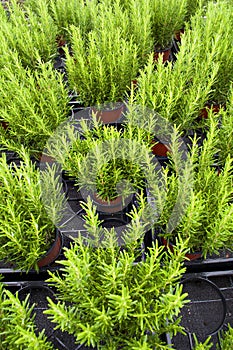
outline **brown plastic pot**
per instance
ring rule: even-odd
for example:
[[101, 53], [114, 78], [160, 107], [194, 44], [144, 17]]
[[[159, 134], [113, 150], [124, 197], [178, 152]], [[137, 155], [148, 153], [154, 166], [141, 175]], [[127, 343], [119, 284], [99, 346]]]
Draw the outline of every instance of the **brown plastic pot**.
[[50, 156], [49, 156], [45, 154], [41, 153], [39, 156], [39, 158], [40, 162], [49, 163], [54, 163], [55, 161], [55, 159]]
[[122, 196], [119, 196], [115, 199], [110, 201], [106, 201], [99, 197], [98, 194], [95, 193], [93, 196], [93, 201], [96, 206], [97, 206], [97, 210], [100, 211], [109, 213], [113, 213], [121, 211], [123, 208], [123, 201]]
[[184, 33], [184, 28], [181, 29], [176, 32], [174, 37], [176, 41], [179, 41], [177, 42], [181, 43], [182, 37], [182, 36]]
[[158, 156], [167, 157], [169, 150], [170, 152], [169, 146], [161, 142], [152, 142], [152, 146], [151, 149], [153, 154]]
[[7, 130], [9, 127], [9, 123], [4, 121], [1, 121], [1, 124], [4, 130]]
[[97, 193], [94, 193], [92, 197], [93, 202], [96, 206], [98, 211], [108, 213], [114, 213], [122, 211], [131, 201], [133, 197], [133, 195], [129, 195], [128, 197], [123, 200], [123, 198], [121, 195], [116, 198], [116, 199], [108, 201], [106, 200], [104, 200], [100, 197], [99, 197]]
[[209, 110], [213, 110], [211, 111], [215, 114], [219, 113], [221, 106], [220, 104], [214, 103], [206, 103], [205, 107], [200, 110], [199, 114], [199, 118], [203, 119], [201, 118], [207, 119], [208, 117]]
[[91, 107], [90, 111], [92, 116], [94, 115], [100, 121], [105, 124], [108, 123], [113, 123], [117, 121], [120, 117], [124, 110], [124, 106], [125, 106], [123, 102], [117, 102], [113, 108], [107, 108], [103, 106], [103, 109], [98, 109], [95, 107]]
[[[202, 252], [194, 252], [192, 253], [186, 253], [185, 256], [191, 261], [196, 260], [202, 257]], [[173, 244], [172, 243], [167, 241], [164, 237], [161, 238], [162, 244], [166, 247], [168, 247], [171, 251], [172, 252], [174, 251], [173, 246]]]
[[159, 58], [160, 55], [162, 55], [162, 62], [164, 63], [169, 60], [171, 53], [171, 47], [168, 48], [157, 50], [154, 51], [154, 62], [157, 62]]
[[39, 259], [37, 263], [38, 267], [41, 268], [49, 265], [55, 261], [59, 255], [60, 255], [63, 243], [63, 240], [61, 232], [57, 229], [56, 230], [56, 236], [54, 241], [52, 245], [46, 254]]
[[58, 50], [58, 52], [60, 55], [64, 55], [65, 54], [65, 50], [64, 49], [67, 43], [66, 39], [62, 36], [58, 36], [56, 39], [57, 46]]

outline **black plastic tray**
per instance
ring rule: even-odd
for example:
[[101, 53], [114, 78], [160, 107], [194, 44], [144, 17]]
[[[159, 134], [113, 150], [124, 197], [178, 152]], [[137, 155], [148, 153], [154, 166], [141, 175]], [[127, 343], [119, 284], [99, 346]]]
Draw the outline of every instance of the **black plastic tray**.
[[213, 346], [210, 350], [215, 350], [218, 343], [219, 349], [226, 350], [221, 348], [220, 342], [219, 340], [222, 333], [227, 330], [227, 326], [229, 323], [233, 327], [233, 270], [228, 270], [224, 271], [218, 271], [195, 273], [186, 273], [182, 282], [184, 285], [183, 290], [189, 293], [189, 297], [190, 303], [181, 310], [182, 320], [181, 324], [185, 327], [186, 335], [182, 335], [180, 334], [171, 339], [168, 333], [167, 336], [167, 344], [174, 344], [174, 348], [177, 350], [192, 350], [194, 347], [194, 339], [193, 335], [195, 334], [198, 340], [204, 342], [210, 335]]

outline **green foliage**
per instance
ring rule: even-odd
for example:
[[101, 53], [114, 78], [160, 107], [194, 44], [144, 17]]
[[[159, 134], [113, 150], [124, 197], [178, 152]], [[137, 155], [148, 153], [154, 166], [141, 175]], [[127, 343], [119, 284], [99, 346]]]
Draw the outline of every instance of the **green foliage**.
[[53, 348], [51, 344], [47, 341], [43, 331], [38, 333], [34, 324], [35, 314], [33, 314], [33, 305], [31, 308], [27, 297], [25, 301], [20, 301], [17, 295], [12, 294], [11, 292], [4, 288], [3, 284], [0, 283], [0, 349], [3, 350], [7, 349], [10, 350], [22, 350], [26, 349], [31, 350], [52, 350]]
[[[95, 346], [99, 349], [139, 349], [142, 344], [142, 349], [154, 349], [154, 347], [165, 350], [171, 348], [161, 341], [160, 335], [165, 332], [175, 334], [183, 329], [179, 326], [180, 318], [178, 317], [180, 309], [185, 302], [186, 295], [182, 294], [182, 286], [177, 283], [184, 271], [182, 264], [186, 245], [180, 241], [176, 243], [178, 247], [173, 253], [168, 253], [156, 244], [150, 251], [145, 261], [137, 263], [135, 261], [139, 253], [135, 247], [139, 244], [135, 239], [124, 249], [117, 245], [117, 233], [113, 227], [109, 232], [106, 228], [102, 230], [101, 246], [93, 246], [93, 241], [85, 242], [80, 235], [72, 247], [64, 252], [67, 260], [62, 261], [62, 275], [50, 273], [49, 283], [57, 287], [59, 303], [55, 304], [49, 299], [50, 308], [45, 312], [57, 325], [56, 327], [75, 335], [78, 343]], [[96, 228], [96, 220], [88, 219], [87, 233], [94, 234], [92, 229]], [[91, 211], [90, 202], [87, 217], [91, 212], [96, 216], [94, 207]], [[95, 227], [91, 227], [91, 222], [95, 222]]]
[[[218, 133], [217, 121], [210, 117], [210, 128], [207, 134], [207, 138], [200, 150], [197, 143], [194, 143], [192, 151], [193, 155], [191, 165], [195, 172], [194, 182], [191, 185], [191, 196], [190, 196], [187, 209], [178, 227], [172, 232], [168, 230], [167, 237], [171, 238], [178, 234], [185, 239], [189, 238], [189, 246], [191, 251], [197, 251], [201, 250], [205, 258], [208, 253], [218, 253], [220, 249], [225, 248], [232, 249], [233, 215], [233, 207], [232, 203], [233, 189], [233, 165], [232, 158], [228, 157], [220, 173], [213, 166], [217, 151]], [[176, 197], [178, 178], [174, 173], [168, 180], [168, 200], [174, 202]], [[168, 221], [170, 212], [166, 216]], [[160, 224], [165, 224], [162, 220]]]
[[154, 50], [154, 40], [152, 35], [151, 22], [151, 0], [131, 0], [124, 3], [120, 0], [115, 1], [109, 0], [102, 0], [98, 9], [100, 15], [95, 17], [95, 28], [99, 28], [101, 23], [103, 22], [102, 28], [106, 28], [110, 26], [109, 30], [112, 31], [120, 28], [122, 37], [127, 40], [132, 40], [137, 47], [137, 55], [139, 59], [140, 67], [144, 65], [147, 59], [148, 54]]
[[218, 116], [220, 121], [220, 125], [218, 141], [220, 163], [223, 164], [228, 156], [230, 155], [231, 158], [233, 158], [233, 87], [232, 85], [229, 91], [227, 102], [225, 110], [222, 109]]
[[1, 27], [0, 32], [2, 37], [0, 51], [5, 52], [1, 50], [7, 48], [6, 57], [11, 53], [17, 52], [24, 67], [36, 68], [37, 64], [41, 61], [47, 62], [56, 56], [57, 52], [56, 39], [57, 29], [51, 17], [48, 12], [48, 7], [46, 1], [40, 0], [36, 2], [37, 10], [36, 12], [28, 6], [23, 7], [16, 0], [12, 0], [9, 9], [9, 19], [5, 18], [1, 23]]
[[156, 65], [156, 71], [152, 54], [145, 69], [141, 70], [138, 80], [138, 88], [135, 92], [135, 102], [153, 109], [165, 118], [174, 123], [181, 126], [182, 130], [188, 130], [197, 127], [197, 118], [200, 111], [208, 101], [212, 100], [224, 103], [229, 93], [229, 90], [232, 83], [232, 61], [232, 47], [230, 38], [232, 29], [231, 4], [225, 1], [220, 1], [216, 3], [210, 2], [205, 10], [201, 9], [195, 14], [190, 25], [186, 27], [179, 50], [174, 63], [168, 63], [165, 67], [161, 59]]
[[186, 10], [186, 0], [151, 0], [151, 9], [152, 17], [151, 21], [152, 27], [152, 32], [154, 40], [155, 48], [158, 49], [163, 49], [171, 46], [173, 36], [175, 32], [179, 30], [183, 27]]
[[196, 54], [198, 46], [196, 43], [197, 37], [200, 33], [195, 32], [196, 38], [192, 40], [190, 31], [186, 30], [182, 38], [182, 44], [175, 63], [173, 65], [170, 61], [165, 67], [161, 58], [156, 64], [156, 71], [152, 54], [144, 70], [141, 70], [138, 80], [138, 89], [134, 92], [135, 103], [152, 108], [163, 117], [175, 124], [180, 126], [182, 130], [189, 130], [197, 127], [197, 119], [199, 112], [209, 99], [212, 91], [212, 87], [215, 81], [218, 71], [218, 65], [213, 66], [213, 59], [214, 51], [204, 60], [200, 60], [196, 59]]
[[[228, 330], [226, 331], [221, 333], [220, 341], [221, 347], [221, 349], [227, 350], [231, 350], [233, 345], [233, 329], [229, 324], [228, 326]], [[220, 348], [218, 345], [218, 349]]]
[[215, 64], [219, 65], [217, 78], [212, 87], [212, 91], [210, 99], [219, 103], [225, 103], [227, 98], [228, 92], [233, 80], [233, 49], [230, 38], [233, 36], [233, 20], [231, 14], [233, 10], [233, 5], [231, 1], [225, 0], [221, 0], [214, 2], [208, 1], [206, 8], [202, 9], [192, 18], [191, 23], [192, 33], [199, 32], [200, 43], [195, 42], [197, 46], [201, 46], [201, 50], [196, 58], [199, 61], [205, 62], [210, 55], [213, 59], [212, 62], [213, 68]]
[[[198, 342], [197, 338], [196, 337], [195, 335], [194, 337], [195, 341], [195, 345], [194, 350], [211, 350], [211, 349], [213, 345], [211, 342], [211, 337], [208, 337], [205, 341], [204, 343]], [[224, 348], [223, 348], [224, 350], [226, 349]]]
[[52, 17], [58, 29], [58, 34], [65, 39], [69, 39], [68, 30], [69, 26], [74, 25], [80, 27], [84, 35], [85, 35], [92, 29], [93, 25], [93, 21], [97, 14], [98, 8], [96, 0], [92, 1], [80, 0], [81, 1], [71, 0], [53, 0], [49, 2], [49, 10]]
[[186, 11], [185, 22], [190, 22], [192, 16], [194, 16], [199, 9], [206, 6], [206, 4], [211, 0], [186, 0]]
[[121, 28], [114, 28], [116, 27], [103, 17], [99, 19], [99, 27], [88, 33], [86, 37], [82, 35], [81, 28], [72, 26], [70, 27], [71, 35], [72, 56], [66, 49], [66, 61], [68, 76], [68, 80], [70, 88], [76, 91], [80, 99], [85, 106], [121, 101], [125, 98], [126, 91], [130, 86], [132, 80], [137, 76], [139, 62], [137, 55], [137, 48], [132, 39], [125, 39], [121, 32]]
[[100, 197], [105, 200], [113, 200], [121, 193], [125, 199], [129, 195], [145, 188], [145, 178], [151, 177], [150, 183], [156, 183], [157, 176], [155, 170], [152, 154], [149, 153], [151, 149], [149, 132], [145, 132], [144, 130], [130, 123], [126, 123], [125, 128], [119, 131], [115, 127], [104, 125], [100, 122], [95, 121], [95, 117], [93, 117], [93, 123], [90, 127], [84, 120], [81, 124], [80, 135], [70, 126], [67, 127], [68, 142], [64, 135], [56, 135], [48, 147], [49, 154], [62, 164], [63, 169], [67, 171], [72, 177], [74, 177], [79, 188], [84, 189], [92, 193], [97, 192]]
[[37, 70], [24, 69], [18, 62], [18, 65], [13, 67], [7, 67], [1, 71], [0, 98], [1, 120], [10, 126], [5, 131], [2, 126], [0, 131], [1, 137], [1, 143], [11, 149], [18, 150], [22, 143], [31, 153], [42, 152], [46, 142], [59, 124], [67, 118], [69, 110], [68, 101], [68, 91], [62, 79], [62, 75], [53, 69], [52, 64], [47, 63], [45, 64], [41, 63]]
[[138, 48], [138, 56], [141, 62], [140, 66], [145, 64], [149, 53], [154, 51], [154, 39], [152, 34], [151, 21], [151, 0], [131, 0], [127, 2], [127, 8], [126, 12], [129, 17], [129, 23], [127, 23], [128, 37], [132, 36], [133, 41], [134, 41]]
[[[55, 224], [58, 225], [61, 217], [64, 204], [64, 197], [60, 192], [61, 188], [55, 175], [57, 170], [54, 168], [49, 168], [40, 174], [39, 169], [35, 169], [35, 165], [33, 165], [25, 151], [21, 150], [20, 154], [22, 161], [19, 167], [13, 163], [8, 165], [4, 153], [0, 159], [0, 191], [1, 195], [0, 212], [0, 258], [13, 263], [15, 267], [28, 271], [31, 268], [38, 270], [37, 262], [47, 251], [55, 237]], [[43, 197], [46, 198], [43, 202]], [[43, 190], [41, 186], [44, 186]]]

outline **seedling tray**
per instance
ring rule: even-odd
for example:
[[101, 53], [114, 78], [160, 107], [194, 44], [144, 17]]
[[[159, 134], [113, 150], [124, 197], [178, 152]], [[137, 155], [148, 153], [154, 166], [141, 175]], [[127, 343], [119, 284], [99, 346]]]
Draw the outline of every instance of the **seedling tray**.
[[233, 252], [229, 250], [225, 249], [224, 249], [219, 252], [219, 255], [213, 255], [209, 256], [208, 255], [206, 259], [198, 258], [200, 259], [185, 262], [185, 265], [187, 269], [187, 272], [194, 272], [209, 271], [228, 270], [233, 268]]
[[195, 334], [198, 340], [204, 342], [210, 335], [213, 346], [211, 350], [217, 349], [217, 343], [220, 350], [226, 350], [222, 349], [219, 341], [221, 333], [227, 330], [227, 324], [233, 325], [233, 270], [228, 270], [226, 271], [218, 271], [195, 273], [186, 273], [182, 281], [183, 285], [183, 291], [189, 294], [188, 299], [191, 301], [181, 310], [182, 320], [181, 324], [185, 327], [186, 335], [182, 335], [180, 334], [171, 339], [168, 333], [167, 336], [167, 344], [174, 344], [174, 348], [177, 350], [190, 350], [194, 349], [194, 339], [193, 335]]
[[35, 281], [30, 281], [27, 280], [23, 281], [13, 281], [15, 282], [5, 281], [4, 283], [6, 288], [13, 293], [18, 292], [19, 298], [22, 302], [29, 293], [29, 300], [30, 306], [34, 304], [33, 314], [35, 314], [35, 318], [36, 332], [41, 331], [45, 328], [45, 334], [48, 341], [52, 343], [54, 349], [59, 350], [93, 350], [93, 348], [85, 347], [85, 346], [76, 344], [75, 339], [73, 336], [66, 332], [62, 332], [61, 330], [55, 330], [55, 324], [50, 321], [47, 315], [42, 312], [48, 308], [47, 297], [50, 297], [55, 303], [56, 299], [56, 295], [54, 290], [46, 284], [43, 280]]

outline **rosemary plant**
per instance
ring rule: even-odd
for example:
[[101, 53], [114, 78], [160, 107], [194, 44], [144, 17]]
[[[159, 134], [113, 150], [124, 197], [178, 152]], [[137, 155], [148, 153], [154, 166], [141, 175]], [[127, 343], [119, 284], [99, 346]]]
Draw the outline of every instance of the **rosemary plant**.
[[[220, 342], [221, 346], [221, 349], [227, 350], [231, 350], [233, 345], [233, 328], [228, 323], [228, 327], [227, 331], [223, 332], [221, 332]], [[220, 348], [218, 345], [218, 350], [220, 350]]]
[[[210, 2], [205, 10], [201, 8], [193, 17], [189, 27], [188, 24], [182, 37], [182, 44], [176, 57], [176, 61], [173, 65], [169, 62], [165, 67], [161, 60], [157, 63], [155, 72], [154, 70], [153, 57], [150, 57], [148, 64], [144, 70], [142, 70], [138, 80], [138, 88], [135, 93], [135, 99], [138, 103], [154, 109], [164, 117], [173, 122], [180, 125], [183, 130], [193, 129], [198, 126], [197, 119], [199, 112], [209, 100], [214, 100], [217, 102], [224, 102], [229, 91], [232, 79], [231, 75], [233, 70], [231, 67], [232, 62], [231, 56], [232, 48], [230, 39], [232, 27], [231, 22], [233, 18], [229, 19], [231, 12], [229, 3], [225, 1], [220, 1], [215, 3]], [[225, 28], [229, 34], [225, 35]], [[227, 63], [230, 58], [231, 63]], [[228, 51], [229, 44], [231, 46]]]
[[143, 66], [147, 60], [148, 54], [154, 51], [154, 39], [152, 34], [151, 21], [151, 5], [150, 7], [151, 0], [131, 0], [127, 2], [126, 11], [129, 17], [129, 22], [127, 25], [128, 33], [128, 37], [132, 36], [133, 40], [137, 45], [138, 49], [138, 56], [140, 60], [140, 66]]
[[201, 45], [195, 44], [200, 41], [201, 32], [198, 28], [194, 31], [186, 29], [182, 37], [182, 44], [175, 63], [168, 62], [165, 67], [161, 58], [156, 65], [156, 70], [154, 70], [153, 55], [149, 58], [148, 63], [144, 70], [141, 70], [138, 80], [138, 88], [134, 93], [136, 103], [153, 109], [168, 120], [180, 126], [185, 131], [198, 127], [197, 119], [199, 112], [211, 97], [212, 89], [217, 77], [219, 65], [213, 62], [215, 54], [215, 48], [203, 59], [197, 57], [201, 57], [203, 50]]
[[49, 2], [49, 10], [52, 17], [58, 29], [58, 34], [61, 39], [65, 40], [69, 39], [68, 29], [71, 25], [80, 26], [83, 34], [86, 35], [93, 27], [93, 19], [97, 16], [98, 8], [96, 0], [92, 1], [88, 1], [82, 0], [77, 2], [76, 0], [53, 0]]
[[22, 350], [26, 348], [29, 350], [52, 350], [53, 348], [51, 344], [47, 340], [43, 332], [37, 332], [34, 322], [35, 314], [33, 316], [33, 307], [29, 306], [28, 298], [22, 302], [19, 300], [18, 296], [13, 294], [8, 290], [0, 282], [0, 306], [1, 310], [0, 317], [0, 349], [3, 350], [7, 349], [12, 350]]
[[229, 92], [225, 110], [222, 109], [221, 111], [216, 118], [219, 118], [220, 122], [220, 127], [218, 141], [219, 152], [219, 156], [220, 164], [224, 164], [224, 163], [229, 154], [232, 159], [233, 157], [233, 87], [231, 87]]
[[121, 33], [121, 28], [117, 28], [104, 18], [99, 18], [100, 27], [96, 28], [83, 37], [81, 27], [70, 26], [72, 47], [72, 56], [66, 49], [66, 62], [69, 85], [71, 89], [76, 91], [82, 103], [86, 106], [122, 101], [125, 97], [126, 91], [130, 86], [132, 80], [136, 78], [138, 67], [137, 47], [132, 40], [128, 40], [123, 37]]
[[[216, 120], [211, 119], [210, 124], [210, 128], [207, 134], [207, 138], [199, 151], [198, 144], [194, 142], [191, 154], [193, 155], [191, 164], [195, 174], [187, 209], [180, 223], [173, 231], [169, 230], [168, 220], [171, 212], [167, 212], [160, 224], [166, 225], [167, 229], [166, 237], [172, 239], [179, 233], [183, 239], [189, 238], [189, 247], [192, 252], [200, 250], [205, 258], [209, 254], [214, 253], [218, 254], [220, 249], [227, 248], [232, 249], [233, 215], [233, 207], [232, 203], [233, 189], [232, 182], [233, 184], [233, 159], [229, 157], [226, 160], [221, 172], [219, 174], [215, 166], [215, 156], [217, 152], [217, 145], [218, 129]], [[168, 178], [169, 198], [174, 202], [173, 196], [176, 198], [178, 178], [174, 173]]]
[[225, 0], [219, 0], [215, 2], [208, 1], [206, 7], [197, 12], [195, 16], [192, 17], [191, 24], [192, 32], [198, 31], [200, 37], [202, 49], [196, 59], [205, 61], [208, 56], [212, 56], [212, 67], [215, 64], [219, 65], [217, 78], [212, 87], [211, 100], [218, 103], [223, 104], [225, 103], [227, 98], [229, 89], [233, 79], [233, 51], [232, 44], [230, 39], [233, 34], [233, 20], [231, 15], [233, 8], [232, 2]]
[[1, 121], [10, 126], [5, 131], [1, 126], [1, 144], [7, 145], [7, 148], [18, 151], [22, 143], [31, 153], [42, 152], [46, 141], [54, 131], [58, 125], [68, 117], [69, 109], [68, 103], [69, 99], [68, 95], [68, 91], [63, 82], [62, 75], [53, 69], [52, 64], [48, 63], [45, 64], [41, 63], [37, 70], [25, 70], [18, 62], [18, 66], [8, 67], [1, 71], [2, 78], [0, 88], [0, 95]]
[[57, 29], [48, 11], [47, 1], [39, 0], [36, 4], [37, 8], [36, 12], [28, 6], [22, 7], [16, 0], [12, 0], [9, 9], [10, 14], [9, 18], [1, 23], [1, 27], [0, 32], [5, 46], [7, 42], [8, 50], [13, 53], [14, 51], [18, 52], [21, 61], [24, 67], [36, 68], [38, 62], [42, 61], [47, 62], [56, 56], [57, 52], [56, 39]]
[[[92, 196], [96, 194], [104, 201], [112, 201], [121, 195], [124, 199], [148, 186], [152, 186], [158, 182], [156, 167], [151, 150], [151, 142], [153, 135], [146, 131], [141, 120], [141, 125], [137, 126], [128, 117], [128, 120], [122, 129], [118, 130], [113, 126], [107, 126], [97, 121], [93, 118], [92, 125], [84, 120], [81, 120], [80, 125], [79, 132], [71, 126], [67, 127], [66, 134], [57, 135], [47, 146], [47, 150], [48, 154], [56, 159], [67, 173], [76, 179], [76, 183], [80, 190], [84, 190]], [[147, 125], [153, 126], [153, 116], [147, 117]], [[151, 124], [148, 123], [151, 118]]]
[[[74, 335], [78, 343], [103, 349], [152, 349], [157, 348], [165, 350], [171, 348], [159, 338], [165, 331], [174, 334], [183, 329], [179, 326], [180, 319], [178, 316], [180, 308], [184, 305], [186, 295], [182, 293], [182, 286], [177, 283], [185, 270], [182, 265], [185, 249], [185, 243], [177, 242], [179, 248], [174, 250], [174, 254], [164, 252], [162, 247], [154, 245], [144, 262], [134, 263], [138, 253], [135, 249], [135, 241], [127, 245], [127, 249], [123, 250], [116, 244], [116, 231], [103, 229], [103, 237], [101, 247], [94, 247], [90, 244], [86, 244], [80, 236], [71, 248], [65, 251], [66, 260], [61, 261], [63, 272], [62, 276], [51, 273], [48, 282], [57, 287], [59, 303], [55, 304], [52, 300], [49, 300], [50, 307], [45, 312], [58, 327]], [[96, 219], [94, 226], [86, 226], [90, 237], [96, 228]], [[90, 208], [86, 215], [95, 216], [94, 210]], [[136, 216], [137, 225], [140, 226], [140, 222]]]
[[185, 22], [190, 22], [192, 16], [194, 16], [199, 9], [206, 5], [206, 3], [210, 0], [186, 0], [186, 9]]
[[[14, 263], [14, 266], [27, 271], [32, 268], [38, 269], [37, 262], [49, 249], [55, 238], [55, 225], [58, 225], [61, 217], [64, 203], [64, 198], [60, 191], [61, 189], [56, 174], [56, 168], [49, 168], [40, 174], [40, 172], [31, 161], [25, 150], [21, 149], [20, 154], [22, 161], [19, 167], [14, 163], [8, 165], [4, 153], [0, 159], [0, 180], [1, 184], [0, 189], [1, 196], [0, 233], [0, 259], [4, 260], [10, 263]], [[40, 183], [41, 179], [44, 187], [42, 191]]]
[[[133, 43], [137, 45], [137, 55], [140, 62], [140, 66], [144, 65], [147, 59], [148, 54], [154, 50], [154, 40], [152, 35], [151, 24], [151, 11], [150, 0], [145, 0], [141, 1], [137, 0], [132, 0], [125, 2], [119, 0], [115, 1], [109, 0], [101, 0], [98, 10], [101, 15], [95, 17], [95, 28], [105, 28], [110, 25], [110, 30], [112, 31], [120, 28], [121, 30], [122, 37], [127, 40], [133, 40]], [[103, 25], [100, 25], [100, 21], [104, 21]]]
[[213, 345], [211, 342], [211, 337], [208, 337], [205, 341], [204, 343], [198, 342], [197, 338], [195, 336], [194, 340], [195, 338], [195, 345], [194, 350], [211, 350], [211, 349]]
[[155, 50], [163, 49], [171, 47], [172, 41], [173, 36], [177, 30], [180, 30], [183, 26], [185, 16], [186, 12], [186, 0], [177, 0], [179, 1], [171, 0], [151, 0], [151, 8], [152, 18], [151, 20], [152, 32], [154, 39]]

